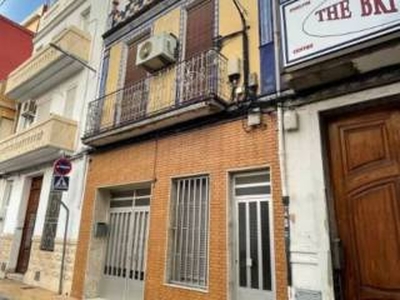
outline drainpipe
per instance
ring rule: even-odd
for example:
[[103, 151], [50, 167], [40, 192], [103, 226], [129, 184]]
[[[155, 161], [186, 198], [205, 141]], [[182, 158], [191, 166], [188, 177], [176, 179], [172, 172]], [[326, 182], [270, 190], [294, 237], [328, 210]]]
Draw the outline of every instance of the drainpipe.
[[249, 44], [248, 35], [247, 31], [249, 27], [247, 23], [246, 19], [240, 6], [237, 1], [238, 0], [232, 0], [239, 14], [241, 20], [242, 26], [242, 44], [243, 66], [243, 73], [244, 79], [243, 77], [244, 91], [244, 99], [245, 103], [248, 99], [249, 93], [249, 75], [250, 71], [249, 62]]
[[[290, 206], [290, 199], [288, 193], [287, 172], [286, 155], [285, 132], [283, 117], [284, 113], [282, 106], [278, 101], [277, 113], [278, 115], [278, 147], [281, 179], [282, 201], [284, 206], [285, 224], [285, 245], [287, 269], [287, 277], [289, 300], [291, 297], [292, 276], [291, 261], [291, 257], [290, 220], [289, 210]], [[272, 0], [273, 33], [274, 37], [275, 61], [276, 92], [278, 100], [281, 95], [282, 84], [281, 83], [281, 60], [280, 27], [279, 13], [280, 7], [277, 0]]]

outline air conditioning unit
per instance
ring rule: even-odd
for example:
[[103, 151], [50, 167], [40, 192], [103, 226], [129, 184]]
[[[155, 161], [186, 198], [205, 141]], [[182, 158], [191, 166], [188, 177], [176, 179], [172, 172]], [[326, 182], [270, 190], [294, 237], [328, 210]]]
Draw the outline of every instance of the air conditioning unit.
[[36, 105], [35, 101], [30, 100], [23, 103], [22, 102], [21, 109], [21, 115], [26, 118], [32, 118], [35, 116], [36, 112]]
[[176, 60], [175, 56], [177, 47], [177, 41], [175, 37], [170, 34], [166, 33], [161, 33], [163, 34], [156, 35], [146, 40], [138, 45], [138, 48], [136, 60], [136, 65], [140, 66], [146, 69], [147, 71], [152, 72], [156, 71], [172, 63]]

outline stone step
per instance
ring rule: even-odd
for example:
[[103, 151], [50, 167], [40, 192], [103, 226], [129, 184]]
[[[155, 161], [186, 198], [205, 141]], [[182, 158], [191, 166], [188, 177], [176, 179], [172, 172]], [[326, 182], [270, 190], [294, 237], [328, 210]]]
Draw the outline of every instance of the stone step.
[[24, 275], [19, 273], [7, 273], [6, 276], [6, 278], [12, 280], [16, 281], [21, 282], [23, 281]]

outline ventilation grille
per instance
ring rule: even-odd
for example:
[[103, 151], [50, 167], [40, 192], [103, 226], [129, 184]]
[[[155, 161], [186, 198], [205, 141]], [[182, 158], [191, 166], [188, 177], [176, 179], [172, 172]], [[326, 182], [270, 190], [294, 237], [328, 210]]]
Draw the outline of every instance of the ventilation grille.
[[36, 271], [34, 276], [34, 280], [36, 281], [40, 281], [40, 277], [41, 273], [40, 271]]

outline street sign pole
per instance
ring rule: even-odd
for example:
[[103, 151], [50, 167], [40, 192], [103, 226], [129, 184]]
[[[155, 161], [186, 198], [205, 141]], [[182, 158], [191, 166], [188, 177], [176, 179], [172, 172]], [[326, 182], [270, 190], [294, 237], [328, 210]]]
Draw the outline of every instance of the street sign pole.
[[67, 238], [69, 223], [69, 218], [70, 212], [68, 206], [61, 200], [60, 202], [61, 206], [65, 209], [66, 213], [66, 224], [64, 229], [63, 248], [62, 253], [61, 268], [60, 273], [59, 290], [59, 294], [62, 295], [63, 291], [64, 270], [65, 268], [65, 260], [66, 252]]
[[[69, 178], [67, 175], [72, 171], [72, 165], [70, 161], [64, 157], [62, 157], [55, 162], [54, 165], [52, 185], [52, 190], [61, 193], [68, 191], [69, 185]], [[59, 202], [64, 209], [66, 213], [66, 218], [64, 231], [63, 244], [60, 275], [59, 284], [59, 289], [58, 291], [61, 296], [63, 292], [64, 275], [65, 269], [65, 262], [67, 241], [69, 222], [70, 215], [70, 211], [67, 205], [61, 200]]]

